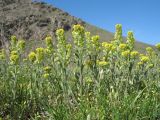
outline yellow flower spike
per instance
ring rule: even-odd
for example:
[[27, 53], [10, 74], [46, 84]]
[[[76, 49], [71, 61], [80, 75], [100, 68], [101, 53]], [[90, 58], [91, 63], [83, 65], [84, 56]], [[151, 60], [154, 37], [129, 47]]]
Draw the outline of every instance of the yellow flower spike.
[[138, 57], [139, 53], [138, 51], [132, 51], [130, 54], [132, 58]]
[[97, 34], [95, 37], [94, 35], [91, 39], [93, 47], [95, 47], [96, 50], [99, 50], [100, 45], [99, 40], [99, 36]]
[[44, 52], [44, 48], [40, 48], [42, 47], [36, 49], [36, 57], [38, 62], [41, 62], [43, 60], [45, 51]]
[[78, 24], [79, 25], [74, 25], [73, 28], [72, 34], [74, 41], [75, 45], [79, 47], [83, 47], [84, 46], [85, 38], [85, 32], [84, 27]]
[[44, 73], [46, 74], [43, 74], [43, 78], [48, 79], [49, 78], [49, 74], [48, 73]]
[[113, 44], [105, 42], [103, 42], [102, 45], [102, 47], [105, 47], [103, 48], [109, 51], [115, 48], [113, 45]]
[[17, 41], [18, 41], [16, 36], [14, 35], [12, 36], [11, 37], [11, 42], [15, 43], [15, 45]]
[[128, 50], [124, 51], [120, 54], [124, 57], [129, 57], [130, 53], [130, 51]]
[[148, 56], [142, 56], [140, 60], [141, 60], [141, 62], [145, 63], [149, 61], [150, 60]]
[[114, 37], [115, 42], [121, 43], [122, 41], [122, 25], [120, 24], [116, 24], [115, 28], [116, 30]]
[[154, 50], [150, 47], [147, 47], [146, 50], [148, 52], [152, 52]]
[[17, 41], [18, 41], [17, 37], [13, 35], [12, 37], [11, 35], [11, 43], [10, 41], [11, 45], [11, 50], [16, 50]]
[[91, 33], [89, 32], [85, 32], [85, 37], [87, 41], [90, 41], [91, 39]]
[[152, 48], [151, 47], [147, 47], [146, 50], [148, 55], [149, 54], [150, 55], [154, 52]]
[[86, 45], [89, 53], [90, 51], [91, 53], [91, 33], [89, 32], [85, 32]]
[[143, 65], [143, 62], [139, 62], [137, 63], [139, 66]]
[[64, 35], [64, 30], [63, 29], [59, 29], [56, 31], [56, 35]]
[[23, 40], [19, 40], [21, 41], [18, 41], [17, 45], [18, 49], [23, 50], [25, 47], [25, 41]]
[[71, 44], [67, 44], [66, 46], [67, 50], [69, 50], [73, 47], [72, 46]]
[[66, 47], [67, 53], [67, 57], [66, 55], [67, 60], [70, 58], [72, 49], [72, 45], [71, 44], [67, 44]]
[[48, 44], [52, 43], [52, 37], [50, 36], [48, 36], [45, 38], [46, 44]]
[[98, 59], [97, 64], [102, 67], [108, 65], [109, 63], [105, 61], [99, 61]]
[[43, 53], [44, 52], [44, 48], [40, 47], [41, 48], [37, 48], [36, 51], [38, 53]]
[[47, 48], [52, 49], [53, 46], [52, 41], [52, 37], [51, 36], [47, 36], [45, 39], [46, 44]]
[[36, 53], [35, 52], [31, 52], [28, 56], [30, 61], [33, 62], [36, 60]]
[[51, 67], [50, 66], [46, 66], [45, 68], [44, 66], [44, 70], [46, 73], [50, 73], [51, 71]]
[[48, 48], [46, 48], [45, 50], [44, 48], [44, 53], [47, 55], [51, 54], [52, 52], [53, 51]]
[[116, 47], [114, 46], [112, 46], [111, 49], [112, 52], [116, 51]]
[[11, 54], [10, 58], [11, 64], [17, 64], [18, 62], [19, 56], [14, 54]]
[[160, 43], [159, 43], [155, 45], [158, 50], [160, 51]]
[[127, 48], [127, 44], [120, 44], [119, 46], [120, 50], [125, 50]]
[[11, 55], [17, 55], [18, 54], [17, 51], [11, 51]]
[[84, 27], [79, 24], [73, 26], [73, 31], [78, 31], [81, 32], [79, 33], [84, 32]]
[[128, 31], [127, 36], [127, 43], [131, 51], [134, 47], [135, 39], [132, 31]]
[[105, 47], [108, 43], [109, 42], [102, 42], [102, 47]]
[[97, 35], [96, 35], [91, 38], [91, 39], [93, 43], [96, 43], [98, 41], [100, 37]]
[[148, 68], [150, 68], [150, 69], [154, 67], [154, 64], [150, 64], [149, 63]]
[[56, 32], [56, 37], [58, 41], [57, 47], [60, 48], [62, 48], [59, 46], [65, 46], [66, 45], [66, 41], [64, 31], [63, 29], [58, 29]]

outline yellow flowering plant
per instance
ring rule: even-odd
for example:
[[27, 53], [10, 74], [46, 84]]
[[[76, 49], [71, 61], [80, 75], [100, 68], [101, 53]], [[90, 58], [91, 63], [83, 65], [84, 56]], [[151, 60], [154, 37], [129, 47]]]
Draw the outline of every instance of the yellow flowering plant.
[[40, 47], [38, 48], [36, 48], [36, 60], [39, 64], [40, 63], [43, 61], [45, 53], [44, 48]]
[[16, 36], [14, 35], [12, 36], [11, 37], [11, 43], [10, 41], [11, 45], [11, 50], [15, 50], [16, 48], [17, 42], [18, 40]]
[[[72, 39], [67, 39], [66, 37], [69, 31], [65, 35], [65, 31], [61, 29], [56, 30], [55, 41], [52, 41], [52, 35], [46, 37], [42, 44], [37, 44], [36, 47], [31, 45], [32, 39], [27, 46], [24, 41], [18, 40], [16, 36], [12, 36], [11, 39], [9, 48], [0, 50], [0, 108], [0, 117], [4, 117], [1, 119], [25, 119], [59, 119], [57, 120], [66, 119], [73, 119], [77, 120], [81, 119], [88, 120], [94, 119], [98, 120], [113, 119], [140, 119], [144, 118], [149, 119], [157, 119], [160, 111], [159, 107], [160, 95], [159, 91], [160, 75], [160, 61], [159, 44], [156, 45], [157, 50], [151, 47], [147, 47], [145, 52], [138, 51], [134, 46], [135, 40], [133, 32], [129, 31], [127, 37], [127, 41], [123, 43], [122, 30], [122, 25], [118, 24], [116, 26], [116, 31], [112, 41], [102, 41], [98, 35], [92, 35], [92, 33], [85, 31], [85, 27], [78, 24], [73, 26], [72, 31]], [[30, 47], [32, 50], [28, 51]]]
[[12, 54], [11, 52], [10, 59], [10, 63], [13, 64], [17, 64], [19, 59], [19, 55], [17, 54]]
[[131, 58], [135, 58], [139, 57], [139, 52], [137, 51], [132, 51], [130, 54]]
[[157, 45], [156, 43], [156, 47], [160, 52], [160, 43], [158, 43]]
[[127, 43], [130, 50], [132, 51], [134, 48], [135, 39], [132, 31], [129, 31], [127, 34]]
[[123, 43], [119, 45], [120, 50], [123, 51], [127, 49], [127, 44], [125, 44]]
[[52, 37], [51, 36], [47, 36], [45, 39], [45, 44], [46, 42], [47, 49], [53, 52], [53, 48]]
[[29, 60], [32, 62], [36, 61], [36, 53], [34, 52], [30, 52], [28, 56]]
[[120, 24], [116, 24], [115, 28], [116, 30], [114, 35], [114, 39], [113, 43], [117, 46], [122, 43], [123, 39], [122, 36], [122, 25]]
[[25, 41], [23, 40], [19, 40], [17, 43], [17, 47], [18, 51], [23, 51], [25, 48]]

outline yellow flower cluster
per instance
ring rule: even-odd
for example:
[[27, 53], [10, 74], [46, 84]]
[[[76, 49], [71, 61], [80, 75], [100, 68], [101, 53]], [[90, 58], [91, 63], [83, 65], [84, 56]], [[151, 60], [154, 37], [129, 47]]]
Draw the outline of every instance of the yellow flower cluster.
[[113, 45], [113, 44], [105, 42], [103, 42], [102, 45], [103, 48], [108, 51], [114, 50], [115, 48]]
[[11, 35], [11, 43], [10, 41], [11, 45], [11, 50], [16, 50], [17, 45], [16, 47], [17, 43], [18, 40], [17, 37], [13, 35], [12, 37]]
[[50, 73], [51, 71], [51, 67], [50, 66], [46, 66], [45, 68], [44, 66], [44, 70], [46, 73]]
[[46, 74], [43, 74], [43, 78], [48, 79], [50, 75], [48, 73], [44, 73]]
[[51, 36], [47, 36], [45, 39], [46, 45], [49, 50], [52, 50], [53, 49], [52, 38]]
[[73, 31], [78, 31], [76, 32], [83, 33], [84, 31], [84, 27], [79, 24], [73, 26]]
[[74, 41], [75, 45], [81, 47], [85, 46], [84, 45], [85, 34], [84, 27], [78, 24], [79, 25], [74, 25], [73, 28], [72, 34]]
[[126, 50], [127, 48], [127, 44], [120, 44], [119, 46], [120, 50]]
[[85, 35], [86, 41], [90, 42], [91, 38], [91, 33], [89, 32], [85, 32]]
[[150, 68], [150, 69], [154, 67], [154, 64], [150, 64], [149, 63], [148, 68]]
[[141, 56], [140, 61], [143, 63], [145, 63], [149, 61], [150, 60], [148, 56]]
[[19, 59], [19, 55], [18, 55], [17, 51], [11, 51], [10, 58], [10, 63], [13, 64], [17, 64]]
[[91, 51], [92, 48], [90, 47], [92, 46], [91, 43], [91, 33], [89, 32], [85, 32], [86, 45], [88, 52], [89, 53], [91, 53], [92, 49]]
[[130, 51], [128, 50], [124, 51], [120, 54], [124, 57], [127, 58], [128, 58], [130, 54]]
[[45, 51], [44, 52], [44, 48], [40, 47], [41, 48], [37, 48], [36, 51], [36, 57], [38, 63], [39, 61], [39, 63], [43, 60]]
[[47, 55], [51, 55], [53, 51], [53, 49], [51, 49], [47, 47], [47, 48], [44, 49], [44, 53]]
[[59, 29], [56, 31], [56, 35], [63, 35], [64, 34], [64, 30], [63, 29]]
[[156, 47], [160, 52], [160, 43], [158, 43], [157, 45], [156, 43]]
[[20, 50], [24, 50], [25, 46], [25, 41], [23, 40], [19, 40], [17, 44], [17, 48]]
[[103, 61], [104, 60], [100, 61], [98, 60], [97, 62], [98, 66], [102, 66], [101, 67], [105, 66], [109, 64], [109, 62]]
[[146, 50], [148, 52], [153, 52], [153, 49], [151, 47], [147, 47]]
[[132, 58], [134, 58], [138, 56], [139, 54], [139, 52], [137, 51], [132, 51], [130, 54]]
[[155, 52], [154, 51], [151, 47], [147, 47], [146, 49], [147, 55], [152, 56], [150, 55], [154, 55]]
[[51, 67], [49, 66], [47, 66], [43, 68], [44, 71], [43, 78], [48, 79], [50, 75], [51, 69]]
[[130, 50], [133, 50], [135, 41], [135, 39], [132, 31], [129, 31], [127, 34], [127, 43], [129, 47]]
[[67, 44], [66, 46], [67, 56], [66, 54], [66, 59], [69, 63], [69, 58], [71, 57], [72, 45], [71, 44]]
[[56, 31], [56, 36], [59, 44], [65, 45], [66, 44], [65, 41], [66, 43], [65, 39], [64, 30], [63, 29], [59, 29], [57, 30]]
[[120, 24], [116, 24], [115, 29], [116, 27], [116, 31], [114, 37], [114, 41], [117, 43], [115, 44], [119, 43], [118, 44], [122, 42], [122, 25]]
[[[134, 36], [132, 31], [129, 31], [127, 35], [127, 41], [125, 42], [122, 41], [122, 27], [121, 23], [116, 25], [116, 30], [114, 38], [114, 41], [110, 42], [104, 42], [100, 43], [100, 37], [97, 35], [93, 36], [92, 37], [90, 32], [85, 32], [85, 31], [84, 27], [78, 24], [73, 26], [72, 33], [73, 39], [75, 44], [73, 46], [75, 50], [72, 51], [72, 46], [71, 44], [67, 44], [67, 42], [65, 38], [65, 34], [63, 29], [58, 29], [56, 32], [56, 37], [58, 41], [57, 48], [58, 49], [55, 49], [56, 53], [52, 54], [50, 53], [53, 53], [53, 46], [52, 37], [48, 35], [45, 39], [46, 47], [44, 48], [41, 47], [36, 49], [34, 52], [30, 52], [28, 56], [29, 59], [26, 59], [32, 62], [37, 62], [39, 63], [43, 61], [45, 56], [46, 57], [50, 57], [53, 55], [52, 59], [53, 58], [54, 58], [52, 62], [62, 62], [64, 66], [68, 64], [67, 62], [70, 61], [71, 56], [71, 52], [75, 52], [76, 50], [76, 54], [82, 54], [77, 57], [78, 59], [82, 57], [85, 62], [86, 60], [86, 64], [90, 66], [96, 64], [96, 61], [98, 58], [97, 65], [100, 66], [104, 66], [108, 65], [110, 61], [120, 62], [117, 60], [120, 59], [126, 59], [130, 61], [128, 62], [133, 62], [137, 60], [138, 59], [135, 59], [139, 57], [140, 61], [138, 64], [143, 64], [148, 62], [148, 64], [152, 63], [154, 61], [150, 62], [150, 60], [155, 56], [151, 56], [150, 52], [151, 53], [155, 52], [152, 47], [147, 47], [146, 50], [146, 54], [140, 55], [140, 53], [139, 52], [134, 50], [134, 43], [135, 41]], [[16, 49], [11, 49], [10, 57], [10, 61], [14, 64], [18, 62], [19, 58], [20, 56], [21, 58], [21, 52], [19, 52], [19, 48], [21, 50], [25, 48], [25, 41], [23, 40], [18, 41], [18, 40], [15, 36], [11, 36], [11, 45], [15, 46]], [[49, 74], [50, 69], [48, 66], [44, 68], [45, 74]], [[4, 52], [0, 52], [0, 59], [4, 59], [6, 57], [5, 56]], [[160, 43], [156, 45], [156, 49], [160, 50]], [[87, 54], [84, 58], [85, 53], [85, 49], [87, 52]], [[89, 59], [87, 62], [85, 57]], [[104, 58], [106, 59], [100, 59], [101, 58], [105, 57]], [[94, 53], [98, 53], [99, 54], [94, 54]], [[129, 61], [125, 61], [126, 63]], [[46, 55], [49, 54], [49, 56]]]
[[33, 62], [36, 60], [36, 53], [34, 52], [30, 52], [30, 54], [28, 56], [30, 61]]
[[16, 44], [17, 40], [17, 37], [13, 35], [12, 37], [11, 35], [11, 42], [15, 44]]
[[94, 35], [91, 39], [92, 45], [94, 49], [95, 47], [95, 50], [99, 50], [100, 48], [99, 40], [99, 36], [97, 34], [95, 37]]

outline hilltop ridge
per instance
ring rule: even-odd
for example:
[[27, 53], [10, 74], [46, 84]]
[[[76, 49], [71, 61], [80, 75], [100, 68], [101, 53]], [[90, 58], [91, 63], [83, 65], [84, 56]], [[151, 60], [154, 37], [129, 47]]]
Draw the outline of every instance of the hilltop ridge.
[[[110, 32], [94, 26], [87, 23], [80, 19], [70, 15], [70, 14], [53, 6], [54, 5], [49, 5], [43, 2], [33, 2], [30, 0], [0, 0], [0, 4], [1, 8], [0, 13], [0, 31], [1, 33], [0, 38], [2, 41], [1, 45], [2, 44], [9, 40], [11, 35], [15, 35], [19, 38], [21, 38], [27, 40], [37, 39], [36, 40], [44, 39], [45, 36], [49, 34], [55, 36], [55, 30], [59, 28], [63, 28], [66, 31], [70, 31], [73, 25], [76, 24], [80, 24], [82, 25], [89, 31], [93, 34], [97, 34], [101, 36], [101, 41], [109, 41], [113, 39], [113, 33]], [[136, 47], [141, 49], [143, 50], [146, 46], [146, 44], [140, 42], [136, 42]]]

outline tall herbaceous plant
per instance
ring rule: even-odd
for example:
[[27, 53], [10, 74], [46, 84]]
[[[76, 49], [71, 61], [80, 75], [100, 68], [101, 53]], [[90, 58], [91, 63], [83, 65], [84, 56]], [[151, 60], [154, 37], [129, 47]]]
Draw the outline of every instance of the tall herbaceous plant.
[[156, 120], [160, 119], [160, 44], [158, 44], [154, 47], [147, 47], [145, 52], [142, 53], [135, 49], [135, 41], [134, 34], [131, 30], [127, 34], [126, 41], [122, 36], [122, 25], [117, 23], [115, 34], [113, 40], [109, 41], [100, 42], [101, 40], [100, 36], [91, 34], [90, 32], [86, 31], [84, 27], [80, 25], [74, 25], [71, 32], [72, 38], [72, 42], [67, 42], [69, 41], [63, 29], [58, 29], [55, 34], [55, 40], [49, 35], [44, 39], [45, 47], [38, 47], [29, 52], [25, 49], [28, 47], [24, 40], [19, 39], [15, 36], [11, 36], [9, 48], [0, 50], [0, 119], [15, 120], [37, 119], [66, 120], [121, 120], [125, 119], [130, 120], [137, 120], [141, 119], [148, 120]]

